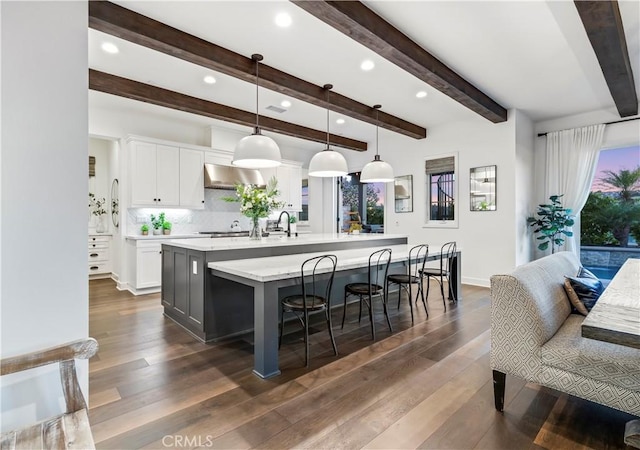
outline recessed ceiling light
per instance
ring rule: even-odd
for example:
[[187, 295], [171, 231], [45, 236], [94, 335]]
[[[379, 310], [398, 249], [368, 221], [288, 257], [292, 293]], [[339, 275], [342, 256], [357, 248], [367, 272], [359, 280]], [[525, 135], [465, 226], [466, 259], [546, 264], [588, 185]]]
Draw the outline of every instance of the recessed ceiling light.
[[427, 92], [425, 91], [420, 91], [416, 93], [416, 97], [419, 98], [423, 98], [427, 97]]
[[101, 46], [102, 50], [108, 53], [113, 54], [117, 54], [119, 51], [118, 47], [114, 44], [110, 42], [104, 42]]
[[364, 60], [361, 64], [361, 69], [365, 71], [369, 71], [373, 69], [375, 66], [374, 62], [370, 60]]
[[216, 83], [216, 79], [215, 77], [211, 75], [208, 75], [204, 77], [203, 81], [208, 84], [214, 84]]
[[336, 121], [336, 123], [341, 125], [345, 123], [345, 119], [341, 118], [338, 118]]
[[287, 100], [283, 100], [281, 103], [281, 106], [285, 108], [289, 108], [291, 106], [291, 102]]
[[288, 13], [284, 12], [277, 14], [275, 18], [275, 22], [277, 26], [285, 28], [290, 26], [292, 22], [292, 18], [291, 17]]

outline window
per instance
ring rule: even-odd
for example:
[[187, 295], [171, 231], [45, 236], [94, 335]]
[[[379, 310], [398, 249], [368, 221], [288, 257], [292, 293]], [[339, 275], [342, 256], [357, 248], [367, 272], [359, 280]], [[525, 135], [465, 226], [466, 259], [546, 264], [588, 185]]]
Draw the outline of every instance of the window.
[[309, 198], [308, 183], [308, 179], [304, 178], [306, 179], [302, 179], [301, 202], [302, 211], [298, 214], [300, 222], [308, 222], [309, 214]]
[[359, 224], [362, 228], [362, 232], [380, 233], [384, 233], [384, 207], [385, 187], [385, 183], [360, 183], [359, 178], [360, 173], [353, 173], [342, 178], [341, 182], [342, 212], [342, 217], [343, 231], [348, 232], [354, 224]]
[[425, 160], [426, 187], [427, 195], [426, 221], [425, 225], [433, 227], [457, 227], [456, 199], [457, 193], [457, 180], [456, 176], [457, 168], [457, 160], [456, 155], [449, 156]]
[[640, 152], [639, 145], [600, 151], [596, 172], [587, 201], [580, 214], [581, 263], [603, 280], [611, 279], [627, 258], [640, 256], [640, 165], [638, 164]]

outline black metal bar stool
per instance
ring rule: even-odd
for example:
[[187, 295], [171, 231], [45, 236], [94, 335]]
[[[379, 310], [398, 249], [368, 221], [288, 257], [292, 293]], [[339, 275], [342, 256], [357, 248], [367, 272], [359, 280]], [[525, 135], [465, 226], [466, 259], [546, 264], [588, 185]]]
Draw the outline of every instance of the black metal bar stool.
[[407, 264], [407, 273], [397, 274], [389, 274], [386, 279], [386, 292], [389, 293], [389, 284], [396, 284], [399, 286], [398, 293], [398, 310], [400, 307], [401, 295], [403, 287], [407, 292], [411, 314], [412, 324], [414, 321], [412, 290], [412, 284], [418, 284], [418, 290], [416, 294], [415, 303], [420, 295], [427, 317], [429, 316], [422, 286], [422, 282], [423, 278], [420, 274], [425, 270], [424, 266], [428, 252], [428, 245], [422, 244], [410, 248]]
[[342, 329], [344, 326], [346, 315], [347, 299], [348, 295], [355, 295], [359, 297], [360, 304], [359, 315], [359, 323], [361, 319], [363, 300], [369, 310], [369, 315], [371, 326], [372, 337], [375, 341], [375, 329], [373, 317], [373, 308], [372, 297], [381, 294], [384, 313], [391, 333], [393, 331], [390, 320], [388, 315], [386, 299], [387, 297], [385, 281], [387, 277], [391, 256], [391, 249], [385, 248], [374, 252], [369, 256], [367, 282], [353, 283], [345, 285], [344, 305], [342, 323]]
[[309, 367], [309, 355], [310, 351], [309, 338], [309, 314], [324, 311], [331, 341], [336, 357], [338, 353], [333, 333], [330, 309], [330, 298], [337, 261], [337, 257], [333, 255], [322, 255], [303, 261], [301, 268], [301, 280], [302, 294], [284, 297], [281, 301], [281, 307], [279, 347], [281, 346], [283, 334], [285, 313], [293, 313], [301, 323], [304, 330], [305, 354], [306, 367]]
[[457, 300], [454, 294], [451, 282], [452, 267], [457, 250], [456, 243], [457, 242], [453, 241], [444, 244], [441, 248], [441, 252], [439, 262], [439, 267], [429, 268], [425, 268], [420, 271], [421, 276], [427, 277], [427, 287], [426, 296], [428, 297], [430, 281], [432, 277], [439, 283], [445, 311], [446, 311], [446, 301], [444, 293], [444, 280], [447, 279], [448, 287], [452, 299]]

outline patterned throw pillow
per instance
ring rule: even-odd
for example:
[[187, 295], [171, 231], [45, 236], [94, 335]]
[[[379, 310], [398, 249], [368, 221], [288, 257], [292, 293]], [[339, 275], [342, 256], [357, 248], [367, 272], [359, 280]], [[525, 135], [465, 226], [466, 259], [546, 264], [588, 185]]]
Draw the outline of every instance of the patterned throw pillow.
[[592, 273], [581, 266], [577, 277], [566, 277], [564, 287], [568, 297], [573, 307], [580, 313], [586, 316], [593, 307], [602, 293], [604, 288], [599, 279]]

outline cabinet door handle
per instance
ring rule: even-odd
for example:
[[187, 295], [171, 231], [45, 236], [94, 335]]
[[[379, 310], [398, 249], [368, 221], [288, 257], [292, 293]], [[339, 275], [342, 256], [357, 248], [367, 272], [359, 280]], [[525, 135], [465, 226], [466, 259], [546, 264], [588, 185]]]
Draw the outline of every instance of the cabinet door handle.
[[162, 251], [159, 251], [159, 254], [162, 254]]
[[96, 244], [94, 244], [91, 246], [95, 248], [96, 246]]
[[205, 203], [204, 199], [203, 201], [202, 199], [202, 203]]
[[98, 266], [92, 266], [91, 265], [90, 270], [96, 270], [100, 267]]
[[158, 202], [161, 202], [161, 200], [162, 199], [158, 198]]
[[96, 257], [100, 255], [97, 253], [93, 253], [89, 255], [92, 257]]

